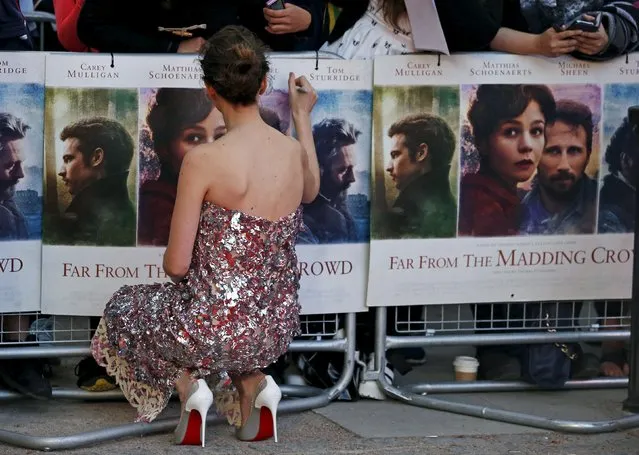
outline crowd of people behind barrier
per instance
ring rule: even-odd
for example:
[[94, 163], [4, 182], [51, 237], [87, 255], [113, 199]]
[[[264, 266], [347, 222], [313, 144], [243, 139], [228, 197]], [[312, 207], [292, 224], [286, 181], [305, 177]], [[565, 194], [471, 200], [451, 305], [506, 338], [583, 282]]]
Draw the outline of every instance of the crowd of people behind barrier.
[[[42, 31], [24, 19], [23, 13], [42, 11], [55, 14], [56, 22], [42, 29], [45, 34], [46, 50], [80, 52], [138, 53], [198, 53], [209, 37], [227, 25], [245, 25], [275, 52], [326, 51], [346, 59], [370, 59], [380, 55], [393, 55], [428, 51], [427, 43], [417, 50], [411, 32], [421, 26], [409, 15], [407, 5], [415, 0], [291, 0], [278, 9], [265, 0], [238, 0], [230, 2], [203, 2], [195, 0], [140, 0], [129, 2], [122, 0], [0, 0], [0, 51], [30, 51]], [[434, 0], [450, 53], [492, 51], [552, 57], [568, 54], [580, 59], [605, 60], [635, 51], [639, 46], [639, 2], [597, 0]], [[32, 397], [51, 397], [51, 387], [47, 378], [47, 362], [39, 359], [2, 360], [0, 379], [9, 387]], [[19, 164], [10, 168], [4, 165], [9, 159], [5, 149], [8, 142], [24, 138], [26, 126], [0, 116], [0, 195], [0, 224], [13, 216], [8, 196], [22, 172]], [[579, 377], [589, 377], [600, 373], [611, 376], [628, 374], [628, 366], [619, 344], [604, 346], [607, 354], [589, 365], [580, 365]], [[517, 366], [512, 368], [512, 354], [503, 350], [485, 349], [485, 357], [480, 363], [485, 379], [513, 379], [521, 373]], [[116, 387], [114, 380], [90, 358], [86, 358], [77, 365], [78, 386], [88, 390], [98, 391]], [[27, 336], [30, 319], [26, 316], [4, 316], [0, 342], [24, 341], [24, 345], [37, 341]], [[407, 349], [390, 358], [397, 364], [418, 364], [425, 360], [423, 349]], [[373, 319], [364, 313], [361, 320], [360, 352], [371, 352], [372, 340], [366, 333], [372, 329]], [[324, 359], [313, 364], [319, 382], [332, 380], [331, 361]], [[295, 362], [304, 372], [309, 360], [303, 356]], [[381, 393], [367, 391], [361, 395], [377, 398]], [[358, 383], [346, 391], [357, 395]], [[393, 375], [393, 366], [389, 364], [385, 368]], [[494, 317], [492, 309], [484, 319]], [[619, 320], [611, 319], [611, 324], [618, 325]]]

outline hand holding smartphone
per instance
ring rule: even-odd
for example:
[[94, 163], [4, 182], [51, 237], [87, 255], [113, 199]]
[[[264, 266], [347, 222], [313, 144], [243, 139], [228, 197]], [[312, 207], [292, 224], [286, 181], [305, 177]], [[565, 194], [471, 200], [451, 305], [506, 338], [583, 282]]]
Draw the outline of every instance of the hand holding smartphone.
[[277, 10], [284, 10], [285, 8], [284, 1], [282, 0], [267, 0], [266, 3], [266, 7], [270, 9]]
[[566, 24], [562, 24], [554, 26], [554, 27], [557, 32], [569, 30], [579, 30], [587, 32], [597, 32], [601, 24], [602, 17], [601, 13], [596, 13], [593, 20], [591, 20], [583, 15], [578, 16], [574, 19]]

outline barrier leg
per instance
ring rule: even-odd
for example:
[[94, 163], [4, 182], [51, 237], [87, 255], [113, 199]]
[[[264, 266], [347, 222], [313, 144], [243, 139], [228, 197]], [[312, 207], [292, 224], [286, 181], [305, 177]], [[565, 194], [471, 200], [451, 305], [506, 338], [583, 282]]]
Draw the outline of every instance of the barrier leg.
[[377, 380], [387, 396], [407, 404], [420, 407], [514, 424], [561, 432], [589, 434], [606, 433], [639, 427], [639, 415], [603, 421], [578, 421], [553, 419], [522, 413], [438, 399], [402, 390], [387, 382], [386, 378], [381, 367], [385, 359], [387, 345], [386, 340], [387, 308], [378, 308], [376, 315], [376, 343], [375, 350], [376, 354], [375, 365]]
[[[624, 410], [635, 413], [639, 413], [639, 312], [635, 308], [639, 299], [639, 263], [635, 253], [633, 264], [633, 277], [631, 315], [631, 327], [630, 350], [628, 361], [630, 369], [628, 389], [628, 396], [623, 405]], [[628, 108], [628, 118], [630, 123], [633, 124], [636, 135], [637, 142], [639, 143], [639, 105]], [[639, 243], [639, 239], [637, 230], [639, 211], [639, 199], [637, 199], [635, 205], [635, 221], [634, 244], [634, 250], [636, 253]], [[639, 175], [634, 175], [635, 189], [639, 183]]]
[[[24, 448], [44, 451], [63, 450], [88, 446], [116, 439], [168, 432], [173, 430], [179, 422], [178, 418], [158, 419], [151, 423], [129, 424], [66, 436], [54, 437], [40, 437], [3, 430], [0, 430], [0, 442]], [[310, 341], [295, 341], [291, 344], [290, 351], [294, 352], [323, 351], [335, 351], [344, 352], [344, 359], [343, 372], [337, 383], [332, 387], [323, 391], [319, 394], [313, 394], [304, 387], [301, 394], [307, 397], [284, 401], [279, 405], [278, 413], [289, 413], [300, 412], [326, 406], [340, 394], [347, 386], [354, 372], [355, 334], [355, 314], [347, 314], [345, 324], [346, 339], [337, 340], [326, 340], [326, 342]], [[213, 415], [207, 418], [207, 423], [211, 424], [223, 422], [222, 418]], [[284, 392], [294, 393], [297, 388], [289, 387], [282, 387]], [[97, 398], [105, 396], [98, 393], [92, 393]], [[78, 391], [77, 395], [84, 396], [83, 391]], [[118, 394], [112, 394], [115, 398]]]

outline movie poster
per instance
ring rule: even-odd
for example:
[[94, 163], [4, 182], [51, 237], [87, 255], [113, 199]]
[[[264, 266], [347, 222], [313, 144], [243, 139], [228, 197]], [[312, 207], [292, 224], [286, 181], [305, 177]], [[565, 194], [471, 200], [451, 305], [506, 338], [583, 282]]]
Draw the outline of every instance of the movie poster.
[[146, 75], [133, 62], [140, 63], [140, 58], [118, 57], [112, 63], [110, 55], [75, 55], [53, 54], [47, 57], [44, 139], [44, 196], [42, 274], [42, 308], [45, 313], [73, 315], [100, 315], [108, 298], [121, 285], [141, 282], [154, 273], [155, 258], [136, 253], [138, 157], [138, 80]]
[[306, 76], [318, 93], [318, 101], [312, 113], [311, 121], [321, 176], [319, 194], [313, 202], [304, 205], [303, 229], [298, 238], [297, 250], [301, 277], [300, 301], [304, 314], [341, 313], [363, 311], [365, 307], [370, 223], [370, 172], [372, 85], [372, 63], [364, 61], [318, 60], [305, 60], [280, 59], [274, 61], [273, 91], [286, 90], [289, 72]]
[[[185, 154], [198, 144], [214, 142], [226, 134], [224, 118], [205, 93], [198, 64], [192, 56], [172, 56], [162, 60], [152, 57], [115, 56], [113, 64], [109, 55], [53, 55], [48, 62], [45, 137], [45, 186], [46, 190], [43, 265], [43, 307], [50, 313], [80, 315], [99, 315], [113, 292], [123, 285], [163, 282], [169, 279], [163, 272], [162, 259], [168, 241], [171, 219], [176, 198], [179, 170]], [[314, 61], [274, 60], [269, 88], [259, 103], [262, 117], [268, 124], [286, 134], [294, 134], [288, 99], [288, 71], [306, 75], [321, 92], [312, 122], [326, 129], [326, 164], [332, 168], [325, 191], [335, 203], [319, 204], [315, 222], [306, 225], [304, 242], [313, 244], [300, 249], [300, 270], [302, 277], [301, 301], [304, 313], [347, 312], [364, 308], [368, 233], [368, 176], [370, 149], [370, 116], [362, 116], [360, 111], [370, 112], [372, 75], [370, 66], [339, 64], [332, 69], [341, 77], [340, 84], [324, 82], [322, 68], [313, 76]], [[350, 90], [327, 90], [342, 85], [347, 78], [355, 82]], [[334, 218], [335, 228], [325, 224], [325, 210]], [[340, 294], [327, 293], [327, 280]], [[331, 251], [331, 243], [340, 245], [339, 253]], [[342, 140], [344, 145], [332, 146]]]
[[39, 53], [26, 53], [9, 52], [0, 54], [0, 313], [40, 310], [40, 270], [41, 262], [43, 142], [42, 138], [44, 99], [44, 55]]
[[[610, 129], [602, 111], [602, 103], [615, 93], [617, 104], [630, 101], [633, 87], [601, 87], [599, 80], [613, 81], [621, 63], [601, 64], [564, 59], [551, 60], [528, 57], [480, 55], [457, 57], [405, 56], [376, 59], [374, 99], [372, 231], [367, 304], [371, 306], [554, 300], [611, 299], [629, 298], [631, 291], [632, 235], [601, 235], [602, 166], [604, 152], [602, 128]], [[615, 123], [620, 124], [627, 107], [615, 110]], [[618, 188], [610, 196], [617, 204], [625, 198]]]

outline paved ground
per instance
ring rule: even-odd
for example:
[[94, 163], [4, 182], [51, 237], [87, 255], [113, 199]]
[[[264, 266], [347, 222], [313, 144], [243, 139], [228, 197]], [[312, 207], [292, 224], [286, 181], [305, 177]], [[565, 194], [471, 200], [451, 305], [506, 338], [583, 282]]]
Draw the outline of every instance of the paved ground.
[[[75, 454], [129, 454], [133, 455], [210, 453], [221, 454], [416, 454], [442, 455], [446, 454], [499, 455], [504, 454], [627, 455], [639, 453], [639, 430], [592, 436], [558, 434], [536, 429], [414, 407], [391, 401], [361, 401], [352, 403], [334, 403], [319, 410], [280, 416], [280, 442], [244, 443], [235, 440], [229, 427], [222, 425], [213, 425], [207, 430], [207, 448], [173, 446], [170, 433], [123, 439], [68, 452]], [[20, 401], [0, 402], [0, 429], [40, 436], [62, 436], [126, 424], [133, 418], [133, 409], [125, 402], [81, 402], [66, 400], [52, 402]], [[626, 395], [625, 389], [589, 391], [493, 393], [442, 395], [436, 397], [486, 407], [530, 413], [556, 419], [599, 421], [622, 417], [621, 404]], [[431, 355], [427, 366], [399, 380], [400, 383], [428, 379], [447, 379], [450, 373], [450, 351], [442, 351]], [[72, 367], [58, 370], [53, 384], [71, 387]], [[0, 444], [0, 454], [24, 454], [39, 453]], [[178, 403], [172, 403], [162, 418], [177, 418]]]

